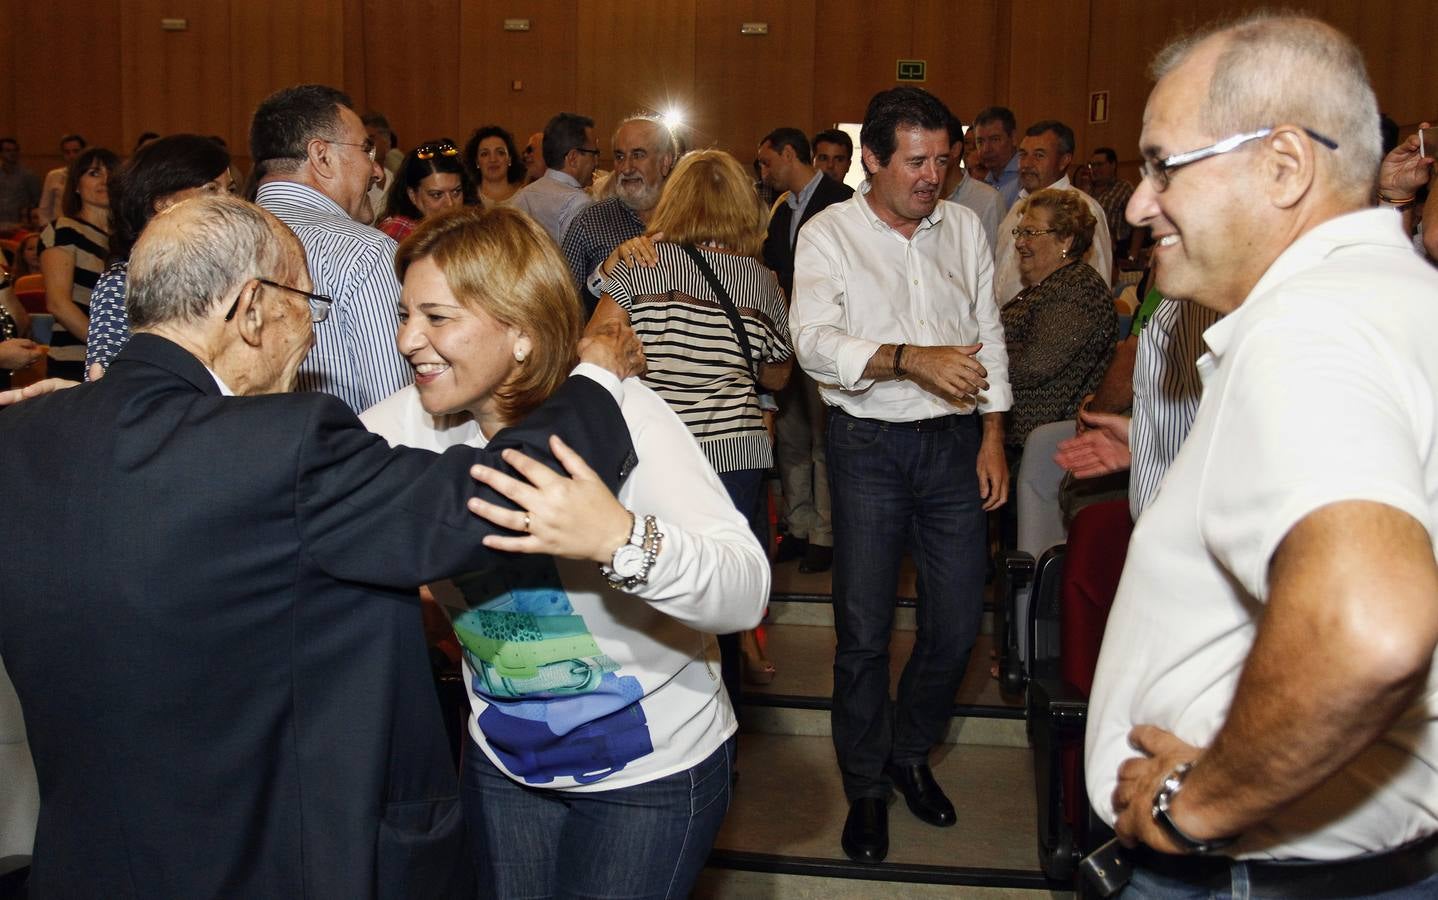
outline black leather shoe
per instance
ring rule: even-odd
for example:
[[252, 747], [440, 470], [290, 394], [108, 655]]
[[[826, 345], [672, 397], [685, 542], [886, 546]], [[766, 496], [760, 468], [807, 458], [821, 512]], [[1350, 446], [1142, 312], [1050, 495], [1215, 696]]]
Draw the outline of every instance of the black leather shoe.
[[889, 768], [890, 775], [896, 786], [904, 796], [911, 811], [921, 820], [932, 825], [942, 827], [952, 826], [957, 822], [954, 808], [935, 780], [930, 767], [927, 763], [901, 766], [891, 764]]
[[809, 574], [828, 571], [831, 567], [833, 559], [833, 548], [810, 543], [798, 567], [799, 572]]
[[809, 545], [806, 539], [794, 536], [782, 530], [778, 535], [778, 544], [774, 562], [781, 563], [805, 557]]
[[886, 857], [889, 843], [888, 834], [887, 800], [880, 798], [865, 797], [852, 801], [842, 836], [842, 846], [845, 853], [855, 862], [872, 864], [882, 862]]

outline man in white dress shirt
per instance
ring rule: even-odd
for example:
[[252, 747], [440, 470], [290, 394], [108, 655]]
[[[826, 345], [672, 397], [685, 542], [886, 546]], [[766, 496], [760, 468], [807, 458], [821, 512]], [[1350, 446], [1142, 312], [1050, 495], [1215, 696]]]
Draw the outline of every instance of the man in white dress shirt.
[[[1002, 451], [1002, 414], [1012, 404], [1002, 329], [991, 291], [992, 258], [979, 219], [968, 209], [939, 199], [950, 152], [946, 106], [925, 91], [904, 87], [881, 92], [871, 99], [861, 132], [861, 157], [868, 179], [857, 194], [818, 213], [798, 232], [791, 328], [798, 359], [832, 409], [827, 453], [832, 502], [836, 647], [832, 733], [850, 809], [841, 843], [855, 861], [877, 863], [888, 853], [887, 801], [897, 784], [917, 817], [938, 827], [955, 824], [955, 810], [929, 771], [928, 754], [942, 739], [981, 619], [987, 543], [987, 512], [1006, 501], [1008, 475]], [[919, 570], [918, 635], [893, 703], [889, 694], [888, 649], [899, 563], [907, 548]]]
[[1372, 208], [1380, 155], [1377, 106], [1359, 49], [1341, 32], [1310, 18], [1258, 15], [1178, 42], [1159, 54], [1140, 141], [1146, 172], [1127, 209], [1131, 224], [1153, 228], [1158, 289], [1227, 314], [1203, 334], [1209, 351], [1199, 362], [1204, 393], [1187, 439], [1137, 526], [1097, 666], [1087, 732], [1086, 777], [1092, 805], [1131, 849], [1132, 892], [1141, 896], [1428, 897], [1438, 895], [1438, 673], [1438, 566], [1433, 555], [1438, 526], [1438, 350], [1438, 275], [1414, 253], [1393, 210]]

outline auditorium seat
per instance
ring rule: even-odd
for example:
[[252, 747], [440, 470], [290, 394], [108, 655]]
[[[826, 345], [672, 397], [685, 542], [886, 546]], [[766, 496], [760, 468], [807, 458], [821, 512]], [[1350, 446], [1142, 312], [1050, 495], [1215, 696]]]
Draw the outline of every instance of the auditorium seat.
[[47, 313], [43, 276], [39, 274], [24, 275], [16, 280], [14, 286], [15, 295], [24, 308], [31, 313]]
[[[1087, 704], [1107, 616], [1117, 589], [1131, 531], [1127, 500], [1119, 499], [1091, 505], [1078, 512], [1070, 526], [1067, 543], [1050, 548], [1037, 559], [1021, 550], [1000, 554], [998, 605], [1012, 630], [1024, 629], [1030, 651], [1026, 664], [1006, 661], [1001, 673], [1004, 690], [1025, 693], [1028, 733], [1032, 749], [1037, 807], [1037, 843], [1041, 867], [1051, 879], [1072, 880], [1078, 861], [1110, 836], [1109, 829], [1094, 817], [1088, 804], [1082, 764]], [[1016, 608], [1019, 587], [1032, 592], [1022, 618]]]

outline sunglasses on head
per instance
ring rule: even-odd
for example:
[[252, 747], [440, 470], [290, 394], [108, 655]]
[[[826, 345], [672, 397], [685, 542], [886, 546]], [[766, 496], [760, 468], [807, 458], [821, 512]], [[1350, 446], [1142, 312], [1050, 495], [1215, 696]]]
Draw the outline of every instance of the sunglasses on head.
[[421, 160], [430, 160], [437, 156], [451, 157], [459, 155], [459, 149], [449, 141], [434, 143], [427, 143], [416, 149], [416, 157]]

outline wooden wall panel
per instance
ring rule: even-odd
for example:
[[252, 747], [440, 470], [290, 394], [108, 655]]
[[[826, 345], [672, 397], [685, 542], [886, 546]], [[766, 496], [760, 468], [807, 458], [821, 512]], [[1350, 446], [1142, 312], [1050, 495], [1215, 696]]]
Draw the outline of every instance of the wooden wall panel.
[[[816, 85], [810, 78], [814, 65], [814, 36], [815, 0], [742, 0], [725, 4], [704, 3], [699, 6], [696, 33], [695, 84], [703, 86], [696, 100], [696, 111], [704, 122], [713, 122], [713, 142], [748, 164], [761, 137], [777, 127], [792, 125], [812, 135], [817, 128], [813, 113]], [[744, 35], [739, 32], [743, 22], [767, 22], [768, 35]]]
[[346, 17], [344, 0], [236, 0], [230, 7], [231, 44], [229, 54], [232, 81], [231, 132], [238, 137], [230, 149], [248, 165], [248, 133], [250, 119], [259, 102], [279, 88], [302, 83], [321, 83], [346, 88], [344, 56]]
[[[115, 150], [127, 155], [142, 132], [151, 131], [163, 134], [183, 132], [220, 135], [235, 149], [243, 149], [245, 134], [232, 132], [229, 57], [231, 42], [229, 0], [128, 0], [120, 24], [121, 67], [120, 94], [123, 145]], [[159, 24], [162, 18], [184, 18], [189, 26], [183, 31], [162, 31]]]
[[[1010, 105], [1024, 124], [1051, 115], [1075, 126], [1082, 154], [1101, 143], [1116, 147], [1131, 178], [1148, 82], [1144, 71], [1153, 52], [1176, 33], [1217, 16], [1240, 12], [1253, 0], [1049, 0], [1022, 4], [1009, 0], [888, 0], [483, 0], [66, 0], [62, 16], [52, 4], [0, 0], [0, 131], [16, 134], [36, 170], [55, 158], [57, 136], [71, 129], [123, 152], [141, 130], [219, 132], [243, 158], [250, 115], [259, 100], [281, 86], [312, 80], [344, 87], [360, 107], [384, 110], [407, 145], [442, 132], [461, 140], [478, 124], [494, 121], [512, 129], [520, 141], [560, 109], [593, 115], [605, 150], [616, 120], [633, 111], [682, 104], [694, 119], [696, 145], [718, 144], [746, 158], [758, 136], [781, 121], [813, 130], [837, 121], [857, 121], [872, 93], [893, 84], [897, 58], [923, 58], [930, 64], [927, 86], [966, 119], [989, 102]], [[1364, 50], [1381, 106], [1404, 126], [1438, 117], [1438, 81], [1430, 72], [1438, 31], [1430, 0], [1297, 0], [1352, 35]], [[1087, 126], [1087, 96], [1093, 90], [1110, 90], [1110, 122]], [[769, 22], [769, 36], [743, 37], [737, 25], [748, 20]], [[188, 32], [159, 32], [160, 16], [188, 18]], [[530, 18], [529, 32], [503, 32], [506, 17]]]
[[828, 127], [835, 122], [860, 122], [871, 95], [895, 84], [897, 59], [911, 57], [914, 27], [913, 1], [876, 3], [871, 0], [824, 0], [815, 21], [814, 108], [816, 124]]
[[[704, 105], [698, 104], [695, 79], [696, 0], [585, 0], [580, 4], [577, 52], [578, 68], [575, 112], [594, 117], [603, 160], [609, 158], [611, 133], [618, 120], [638, 112], [661, 112], [673, 106], [686, 111], [686, 122], [691, 128], [691, 143], [698, 147], [712, 144], [719, 123]], [[724, 90], [721, 85], [709, 85], [709, 91]]]
[[[56, 8], [46, 3], [18, 3], [12, 8], [16, 34], [13, 88], [15, 100], [15, 130], [22, 145], [50, 154], [47, 164], [59, 161], [58, 138], [68, 132], [82, 133], [91, 144], [122, 151], [120, 76], [121, 42], [116, 38], [120, 30], [121, 0], [84, 0], [56, 15]], [[37, 154], [27, 153], [37, 174], [42, 167], [32, 163]]]
[[[514, 132], [517, 148], [522, 149], [528, 135], [540, 130], [549, 117], [560, 111], [577, 111], [577, 44], [579, 4], [576, 0], [462, 0], [460, 12], [460, 56], [457, 82], [460, 87], [455, 138], [466, 140], [477, 126], [496, 123]], [[526, 32], [504, 32], [502, 25], [505, 18], [529, 18], [532, 30]], [[515, 81], [521, 82], [522, 90], [512, 88]]]
[[400, 5], [387, 0], [363, 0], [361, 27], [348, 26], [345, 33], [362, 35], [359, 60], [363, 70], [363, 87], [352, 87], [361, 114], [373, 110], [384, 113], [406, 150], [430, 138], [445, 136], [463, 142], [459, 118], [460, 0], [408, 0]]
[[[1082, 150], [1106, 144], [1117, 149], [1125, 176], [1135, 180], [1143, 108], [1152, 85], [1146, 71], [1154, 54], [1176, 36], [1218, 18], [1240, 15], [1252, 5], [1241, 0], [1168, 0], [1159, 7], [1163, 15], [1154, 15], [1154, 7], [1137, 5], [1125, 0], [1091, 0], [1088, 90], [1111, 90], [1111, 121], [1090, 126]], [[1427, 0], [1401, 0], [1377, 5], [1341, 0], [1309, 0], [1300, 6], [1349, 34], [1364, 52], [1366, 64], [1381, 108], [1407, 127], [1429, 116], [1438, 118], [1438, 79], [1420, 75], [1438, 43], [1438, 23]]]
[[969, 125], [979, 110], [992, 103], [995, 96], [996, 45], [994, 37], [998, 14], [998, 0], [981, 0], [960, 4], [947, 0], [914, 0], [912, 57], [927, 60], [927, 82], [921, 85], [943, 100], [952, 112]]
[[1068, 0], [1070, 2], [1012, 6], [1010, 12], [1010, 27], [1012, 38], [1008, 63], [1008, 92], [1005, 103], [1015, 114], [1020, 135], [1028, 125], [1040, 120], [1058, 119], [1075, 131], [1077, 153], [1086, 147], [1090, 0]]
[[[15, 53], [19, 36], [14, 26], [15, 0], [0, 0], [0, 136], [17, 137], [14, 133], [16, 122], [15, 112], [16, 100], [13, 84], [16, 73], [15, 64]], [[21, 142], [21, 150], [27, 160], [38, 158], [45, 149], [44, 144], [38, 142], [30, 146]], [[28, 161], [25, 165], [35, 171], [37, 166]], [[43, 178], [44, 171], [36, 171], [37, 176]]]

